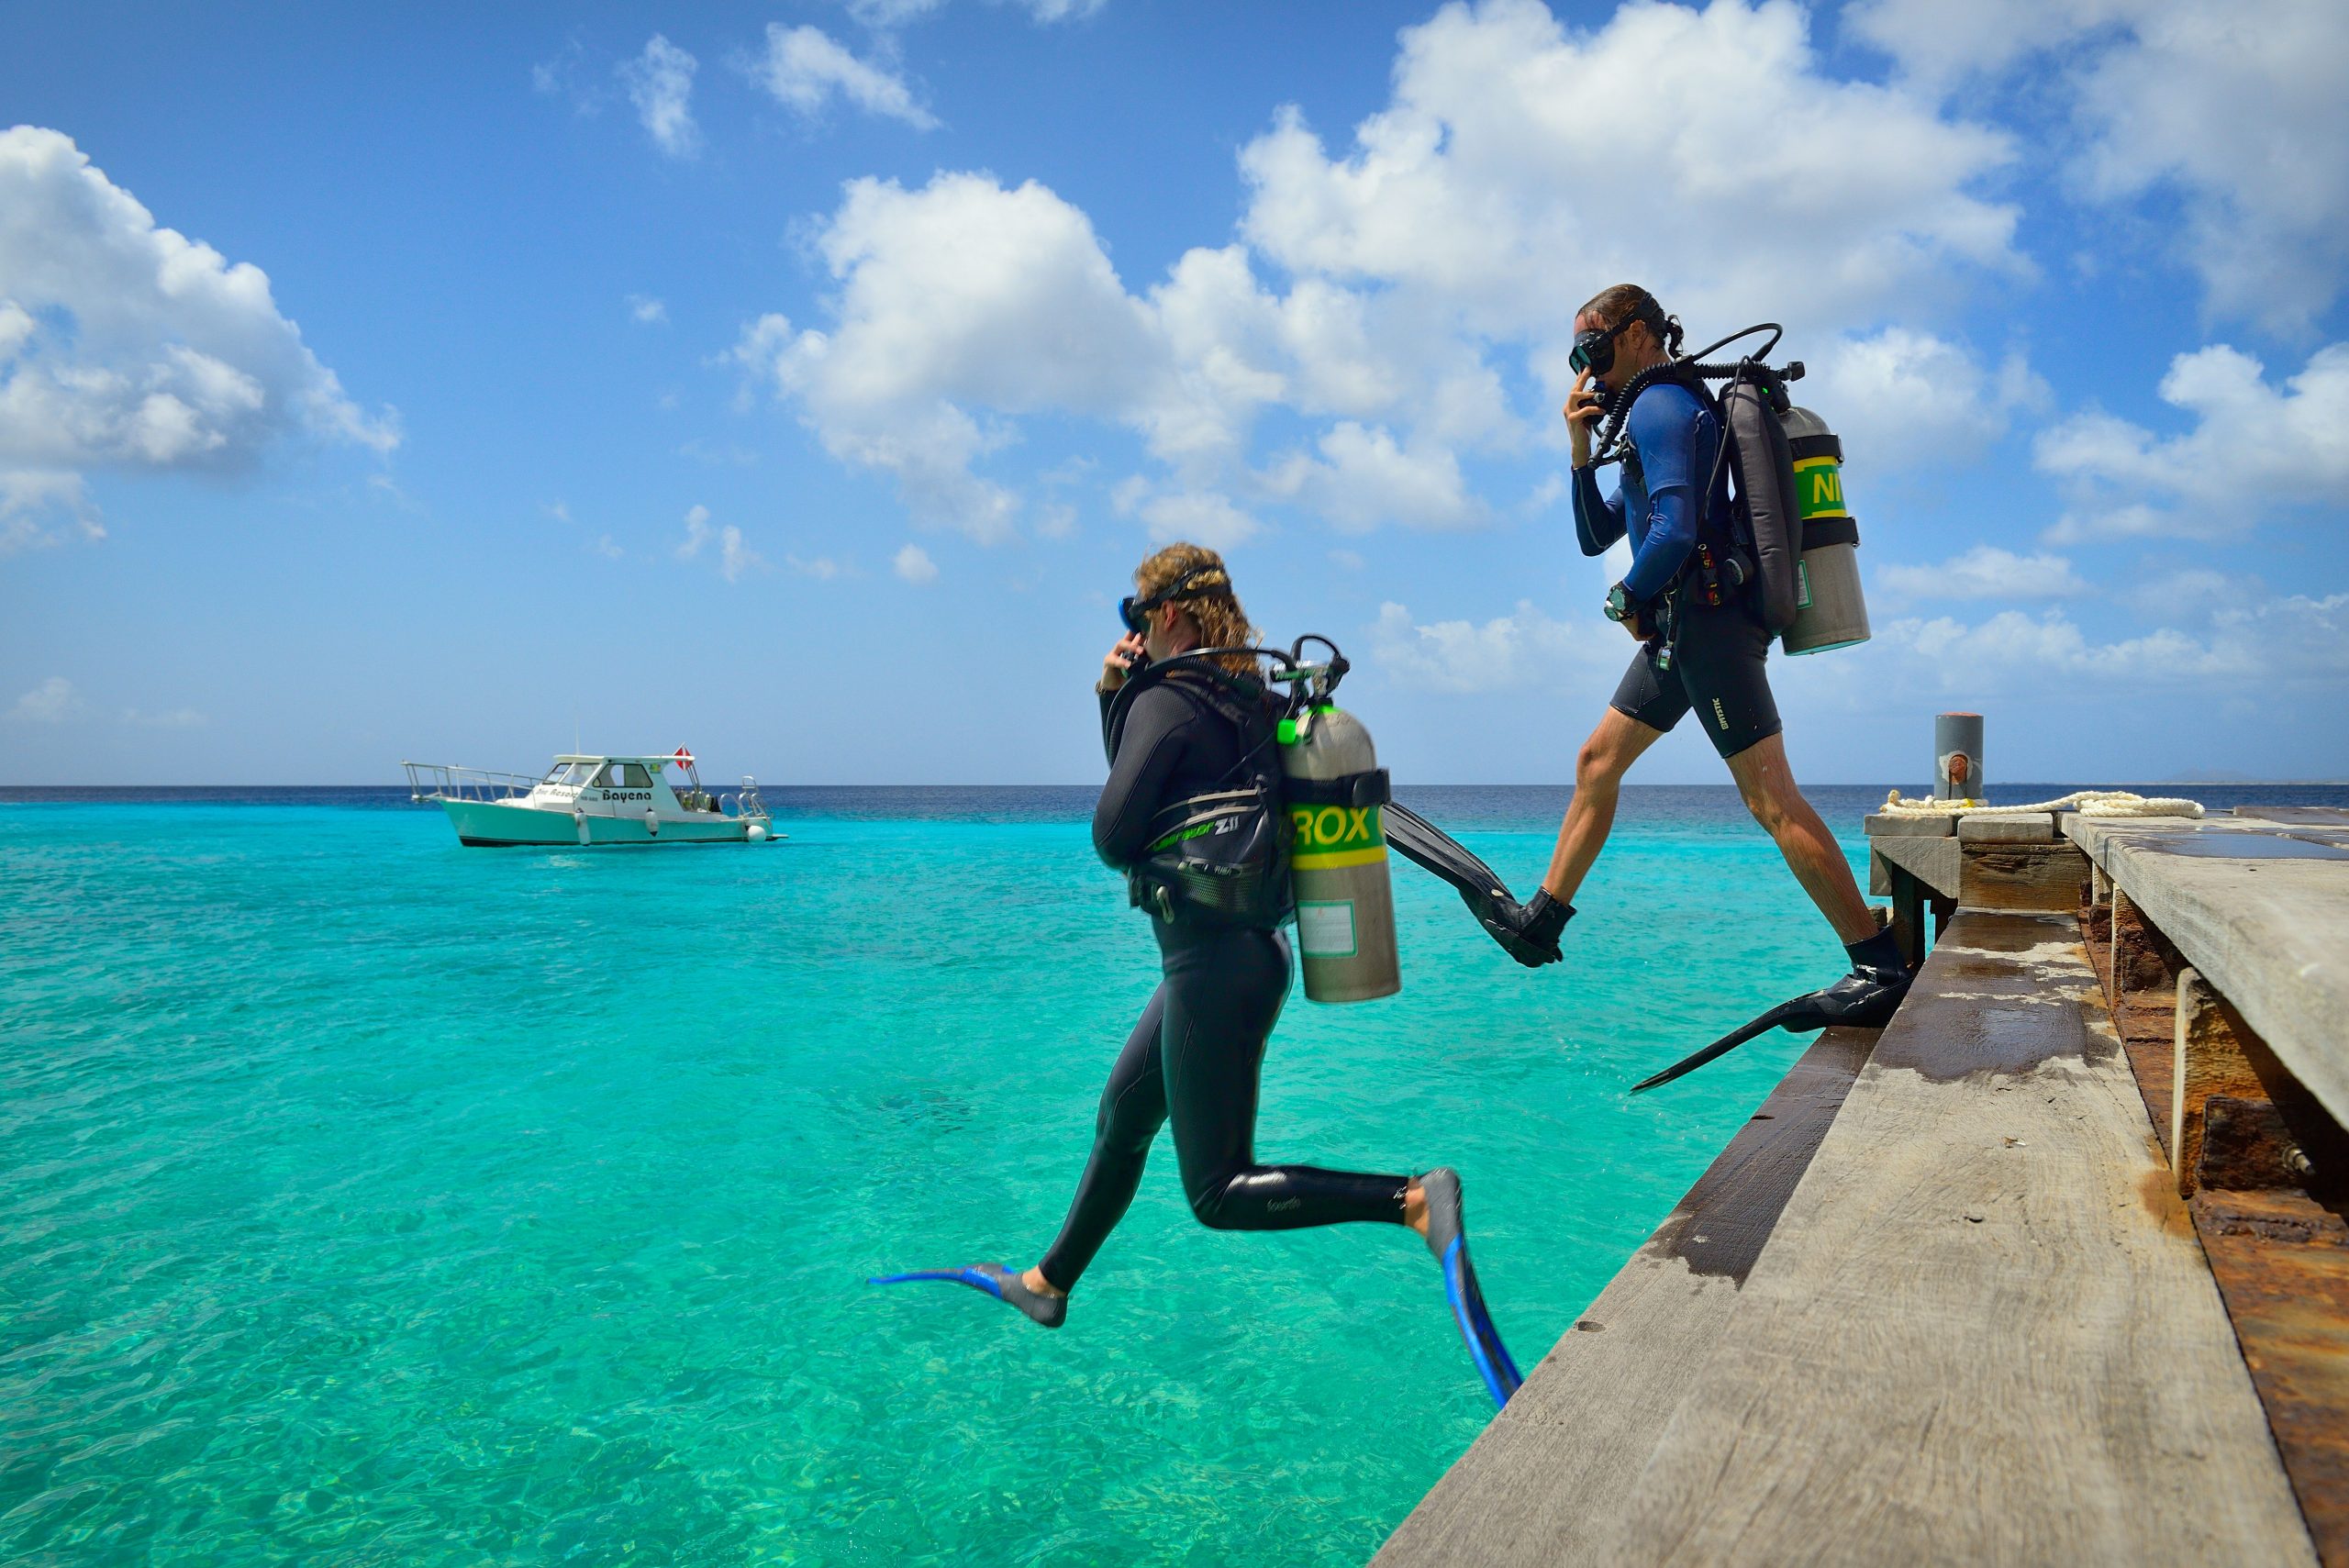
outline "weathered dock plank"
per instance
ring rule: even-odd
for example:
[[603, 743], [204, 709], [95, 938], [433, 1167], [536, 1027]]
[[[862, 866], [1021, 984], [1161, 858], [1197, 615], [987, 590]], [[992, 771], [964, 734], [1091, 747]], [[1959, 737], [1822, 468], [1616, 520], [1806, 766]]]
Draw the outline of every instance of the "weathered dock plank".
[[1962, 846], [1954, 835], [1909, 837], [1896, 836], [1871, 839], [1872, 892], [1880, 895], [1893, 891], [1888, 873], [1893, 868], [1909, 873], [1928, 888], [1948, 898], [1958, 894]]
[[[1954, 922], [1840, 1109], [1703, 1356], [1661, 1383], [1637, 1369], [1688, 1351], [1681, 1341], [1650, 1353], [1605, 1331], [1620, 1371], [1553, 1405], [1545, 1383], [1567, 1363], [1545, 1362], [1518, 1397], [1547, 1414], [1548, 1440], [1500, 1440], [1517, 1402], [1394, 1538], [1382, 1564], [1555, 1563], [2313, 1562], [2310, 1544], [2212, 1278], [2165, 1170], [2072, 919], [1967, 912]], [[1611, 1409], [1626, 1396], [1665, 1397], [1685, 1387], [1660, 1437], [1648, 1443], [1653, 1416], [1625, 1430]], [[1580, 1458], [1583, 1441], [1647, 1451]]]
[[[1876, 1030], [1834, 1029], [1820, 1035], [1666, 1219], [1542, 1362], [1517, 1396], [1373, 1561], [1386, 1568], [1439, 1562], [1592, 1561], [1592, 1528], [1603, 1522], [1587, 1499], [1620, 1496], [1638, 1474], [1736, 1305], [1740, 1290], [1874, 1044]], [[1490, 1559], [1483, 1543], [1497, 1532], [1518, 1543], [1519, 1556]]]
[[2252, 819], [2075, 819], [2066, 820], [2065, 831], [2242, 1017], [2337, 1122], [2349, 1120], [2349, 849], [2295, 835], [2323, 833], [2325, 828]]
[[1856, 1084], [1748, 1284], [1747, 1297], [1624, 1509], [1617, 1561], [1876, 1562], [2310, 1562], [2310, 1547], [2220, 1300], [2182, 1209], [2152, 1156], [2152, 1129], [2110, 1029], [2073, 923], [2058, 918], [1961, 913]]
[[1977, 816], [1959, 820], [1957, 837], [1965, 843], [2053, 843], [2055, 840], [2055, 817], [2054, 813], [2029, 813], [2006, 816]]
[[1961, 840], [1962, 855], [1956, 904], [1962, 908], [2013, 913], [2076, 913], [2089, 876], [2086, 858], [2071, 844]]

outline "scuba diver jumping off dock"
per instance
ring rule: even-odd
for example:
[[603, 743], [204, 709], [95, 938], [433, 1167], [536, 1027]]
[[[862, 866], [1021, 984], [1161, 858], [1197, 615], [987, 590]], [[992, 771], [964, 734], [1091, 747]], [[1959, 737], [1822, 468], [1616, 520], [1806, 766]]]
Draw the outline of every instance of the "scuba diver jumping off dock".
[[[1300, 653], [1259, 649], [1221, 558], [1202, 547], [1176, 543], [1145, 560], [1119, 609], [1127, 630], [1107, 655], [1097, 689], [1110, 774], [1093, 817], [1093, 843], [1104, 861], [1127, 875], [1132, 904], [1149, 913], [1163, 975], [1108, 1073], [1091, 1152], [1059, 1235], [1037, 1263], [1020, 1271], [992, 1263], [881, 1276], [872, 1284], [938, 1281], [971, 1285], [1052, 1329], [1065, 1322], [1070, 1296], [1132, 1200], [1159, 1129], [1171, 1122], [1182, 1184], [1198, 1222], [1218, 1230], [1281, 1230], [1360, 1221], [1409, 1228], [1438, 1259], [1454, 1321], [1490, 1394], [1505, 1403], [1520, 1377], [1488, 1318], [1467, 1255], [1459, 1176], [1442, 1166], [1417, 1177], [1260, 1162], [1253, 1148], [1261, 1065], [1291, 980], [1291, 950], [1281, 928], [1297, 916], [1309, 998], [1343, 1002], [1390, 995], [1398, 985], [1382, 825], [1398, 817], [1358, 723], [1328, 700], [1346, 664], [1334, 647], [1326, 664], [1306, 665]], [[1490, 873], [1430, 828], [1413, 843], [1443, 856], [1458, 877]], [[1292, 691], [1284, 707], [1260, 669], [1268, 658]]]
[[[1760, 361], [1778, 339], [1775, 326], [1750, 328], [1683, 359], [1680, 326], [1645, 288], [1624, 284], [1605, 289], [1578, 311], [1570, 365], [1577, 373], [1564, 411], [1571, 438], [1573, 516], [1582, 553], [1595, 557], [1628, 536], [1631, 566], [1608, 594], [1604, 612], [1639, 644], [1607, 710], [1578, 752], [1574, 792], [1542, 887], [1519, 914], [1515, 939], [1494, 932], [1522, 963], [1550, 962], [1576, 894], [1609, 838], [1624, 775], [1648, 749], [1693, 710], [1751, 811], [1847, 952], [1851, 972], [1830, 986], [1786, 1003], [1634, 1088], [1666, 1083], [1775, 1026], [1803, 1032], [1838, 1023], [1878, 1027], [1889, 1019], [1911, 981], [1891, 930], [1879, 929], [1834, 839], [1795, 784], [1765, 664], [1770, 641], [1784, 631], [1790, 653], [1848, 645], [1867, 636], [1851, 552], [1858, 535], [1841, 502], [1840, 444], [1806, 411], [1790, 406], [1784, 384], [1801, 375], [1799, 363], [1776, 371]], [[1765, 329], [1771, 343], [1729, 366], [1704, 363], [1716, 350]], [[1598, 469], [1620, 461], [1617, 493], [1601, 495]], [[1705, 382], [1729, 383], [1717, 396]]]

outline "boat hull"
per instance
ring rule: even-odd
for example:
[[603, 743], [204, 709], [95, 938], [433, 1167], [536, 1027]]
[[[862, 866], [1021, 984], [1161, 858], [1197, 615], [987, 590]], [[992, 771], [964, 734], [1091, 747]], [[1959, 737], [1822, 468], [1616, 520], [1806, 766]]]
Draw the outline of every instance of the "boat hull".
[[657, 844], [747, 842], [750, 822], [710, 812], [658, 818], [657, 832], [642, 812], [620, 816], [562, 812], [502, 804], [445, 799], [440, 801], [463, 845], [471, 847], [564, 847], [645, 846]]

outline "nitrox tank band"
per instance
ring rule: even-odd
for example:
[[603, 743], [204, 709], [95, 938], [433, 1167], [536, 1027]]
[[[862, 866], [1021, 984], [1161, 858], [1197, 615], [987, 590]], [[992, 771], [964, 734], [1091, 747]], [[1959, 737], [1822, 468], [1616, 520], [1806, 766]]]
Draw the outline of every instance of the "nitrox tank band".
[[1383, 811], [1388, 798], [1388, 775], [1377, 767], [1371, 737], [1360, 719], [1326, 701], [1326, 692], [1280, 724], [1278, 734], [1286, 804], [1293, 828], [1290, 866], [1305, 995], [1318, 1002], [1349, 1002], [1392, 995], [1401, 988]]
[[1782, 417], [1793, 462], [1795, 491], [1801, 524], [1801, 551], [1798, 559], [1795, 617], [1783, 632], [1782, 644], [1789, 655], [1822, 651], [1864, 642], [1871, 636], [1856, 558], [1858, 528], [1846, 506], [1841, 474], [1842, 450], [1839, 439], [1811, 410], [1793, 406]]

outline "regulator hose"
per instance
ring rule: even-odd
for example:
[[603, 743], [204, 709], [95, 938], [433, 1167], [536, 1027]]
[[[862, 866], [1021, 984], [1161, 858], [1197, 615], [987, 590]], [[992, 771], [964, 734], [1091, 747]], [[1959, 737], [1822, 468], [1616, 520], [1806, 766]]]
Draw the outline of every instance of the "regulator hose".
[[[1590, 466], [1594, 468], [1621, 461], [1621, 438], [1631, 408], [1640, 394], [1661, 380], [1730, 382], [1749, 374], [1782, 340], [1785, 329], [1776, 322], [1763, 322], [1740, 329], [1687, 356], [1676, 356], [1642, 372], [1620, 388], [1610, 389], [1602, 399], [1603, 417]], [[1707, 357], [1741, 339], [1764, 332], [1770, 334], [1768, 340], [1756, 351], [1731, 363], [1709, 363]], [[1799, 361], [1791, 362], [1783, 373], [1785, 380], [1800, 380], [1804, 370]]]

